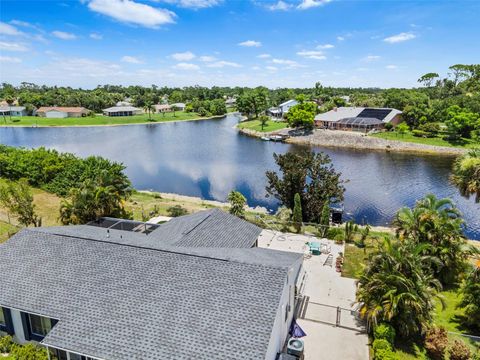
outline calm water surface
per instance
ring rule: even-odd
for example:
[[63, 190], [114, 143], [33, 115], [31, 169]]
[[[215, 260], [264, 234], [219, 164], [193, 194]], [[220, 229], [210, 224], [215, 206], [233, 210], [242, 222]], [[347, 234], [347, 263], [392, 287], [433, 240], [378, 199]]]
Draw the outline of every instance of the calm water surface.
[[[236, 188], [247, 197], [249, 206], [263, 206], [273, 210], [278, 206], [274, 199], [265, 197], [265, 170], [276, 168], [271, 154], [299, 150], [298, 146], [279, 143], [266, 142], [240, 135], [233, 127], [239, 119], [234, 114], [223, 119], [217, 120], [163, 124], [103, 127], [61, 128], [0, 128], [0, 142], [7, 145], [31, 147], [43, 146], [73, 153], [81, 156], [99, 155], [124, 163], [127, 167], [126, 171], [136, 189], [150, 189], [224, 201], [229, 191]], [[480, 205], [461, 197], [448, 180], [453, 158], [332, 149], [321, 149], [331, 156], [336, 169], [342, 172], [344, 178], [348, 179], [345, 203], [346, 214], [358, 222], [367, 222], [374, 225], [388, 225], [399, 207], [410, 206], [429, 192], [441, 197], [451, 197], [463, 213], [467, 223], [465, 234], [480, 241]]]

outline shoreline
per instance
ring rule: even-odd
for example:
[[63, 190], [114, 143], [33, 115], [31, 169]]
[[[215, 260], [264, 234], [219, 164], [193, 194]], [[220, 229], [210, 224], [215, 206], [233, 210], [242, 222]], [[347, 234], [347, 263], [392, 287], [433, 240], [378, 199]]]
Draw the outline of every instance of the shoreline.
[[75, 125], [37, 125], [8, 125], [0, 124], [0, 128], [63, 128], [98, 127], [108, 127], [123, 126], [146, 125], [156, 125], [172, 123], [176, 123], [194, 121], [209, 120], [213, 120], [222, 118], [228, 115], [228, 113], [224, 115], [218, 115], [210, 117], [199, 117], [190, 119], [165, 121], [151, 121], [132, 123], [126, 123], [104, 124], [97, 124]]
[[[332, 148], [342, 148], [356, 150], [362, 150], [416, 154], [446, 156], [457, 156], [466, 153], [468, 149], [430, 145], [408, 142], [390, 140], [367, 136], [361, 133], [349, 132], [345, 131], [323, 130], [315, 129], [312, 134], [307, 135], [293, 136], [285, 140], [285, 143], [291, 144], [313, 146]], [[240, 133], [248, 136], [260, 138], [266, 136], [280, 134], [287, 134], [293, 129], [287, 128], [269, 132], [263, 132], [247, 129], [241, 129], [236, 127]]]

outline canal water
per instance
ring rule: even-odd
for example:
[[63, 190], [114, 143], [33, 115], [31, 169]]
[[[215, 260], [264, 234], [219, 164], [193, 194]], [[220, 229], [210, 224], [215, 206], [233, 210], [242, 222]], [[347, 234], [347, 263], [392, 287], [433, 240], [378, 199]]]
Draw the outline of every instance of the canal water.
[[[238, 121], [237, 115], [231, 114], [222, 119], [161, 124], [101, 127], [53, 128], [0, 128], [0, 143], [14, 146], [35, 147], [41, 146], [74, 153], [80, 156], [99, 155], [125, 164], [128, 175], [137, 189], [161, 191], [201, 197], [205, 199], [225, 201], [228, 192], [235, 188], [246, 196], [249, 206], [262, 206], [274, 211], [278, 205], [274, 198], [266, 198], [265, 188], [266, 182], [265, 171], [276, 168], [272, 154], [298, 150], [299, 146], [264, 141], [239, 134], [233, 127]], [[470, 238], [480, 240], [480, 205], [461, 197], [448, 180], [453, 158], [428, 155], [424, 156], [407, 154], [316, 148], [316, 151], [323, 151], [330, 156], [336, 169], [349, 181], [346, 185], [345, 208], [348, 218], [374, 225], [389, 225], [397, 210], [403, 206], [411, 206], [428, 192], [440, 197], [451, 197], [463, 213], [466, 221], [465, 234]]]

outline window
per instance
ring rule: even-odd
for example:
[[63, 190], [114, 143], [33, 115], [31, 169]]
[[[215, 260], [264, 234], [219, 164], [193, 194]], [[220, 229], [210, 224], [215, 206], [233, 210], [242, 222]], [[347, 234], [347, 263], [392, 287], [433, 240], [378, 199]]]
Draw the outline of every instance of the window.
[[13, 324], [12, 322], [10, 309], [0, 307], [0, 332], [5, 332], [11, 335], [15, 334], [14, 333]]
[[53, 319], [32, 314], [25, 313], [21, 313], [22, 317], [22, 321], [24, 329], [25, 334], [25, 338], [27, 341], [32, 340], [37, 341], [41, 341], [50, 331], [57, 321]]

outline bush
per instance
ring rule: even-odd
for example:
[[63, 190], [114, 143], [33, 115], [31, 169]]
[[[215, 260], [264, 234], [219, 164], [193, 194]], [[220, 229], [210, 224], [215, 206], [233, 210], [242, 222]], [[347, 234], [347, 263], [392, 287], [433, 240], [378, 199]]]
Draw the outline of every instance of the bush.
[[425, 348], [429, 356], [434, 360], [443, 360], [448, 344], [448, 338], [447, 329], [440, 327], [434, 327], [427, 332], [425, 339]]
[[477, 351], [477, 352], [472, 355], [472, 360], [480, 360], [480, 350]]
[[396, 332], [395, 334], [395, 330], [391, 325], [384, 323], [382, 323], [375, 327], [374, 332], [374, 338], [377, 339], [382, 339], [386, 340], [393, 346], [395, 338]]
[[430, 122], [432, 123], [425, 123], [418, 126], [418, 130], [423, 131], [432, 135], [432, 137], [437, 135], [440, 131], [440, 126], [439, 124], [435, 122]]
[[413, 136], [418, 137], [423, 137], [425, 138], [432, 137], [436, 136], [428, 132], [416, 129], [415, 128], [412, 132]]
[[388, 131], [389, 131], [393, 128], [393, 124], [391, 123], [386, 123], [384, 126], [384, 128]]
[[326, 236], [329, 239], [334, 240], [338, 238], [338, 239], [343, 240], [344, 234], [344, 232], [342, 228], [334, 227], [332, 227], [328, 229]]
[[392, 346], [390, 342], [388, 340], [384, 339], [376, 339], [373, 341], [373, 345], [372, 345], [374, 353], [375, 353], [379, 350], [392, 350]]
[[466, 344], [462, 341], [458, 340], [454, 340], [453, 344], [452, 345], [449, 349], [448, 351], [450, 360], [467, 360], [471, 359], [471, 354], [470, 350]]
[[167, 213], [172, 217], [177, 217], [182, 216], [188, 214], [188, 212], [186, 209], [179, 205], [176, 205], [167, 209]]
[[374, 353], [374, 360], [399, 360], [398, 356], [391, 350], [389, 349], [381, 349]]
[[48, 360], [48, 356], [46, 348], [40, 347], [31, 343], [24, 345], [20, 345], [14, 344], [11, 350], [11, 354], [15, 359], [20, 360]]
[[11, 336], [7, 335], [7, 336], [0, 337], [0, 353], [9, 353], [13, 344], [13, 340]]

